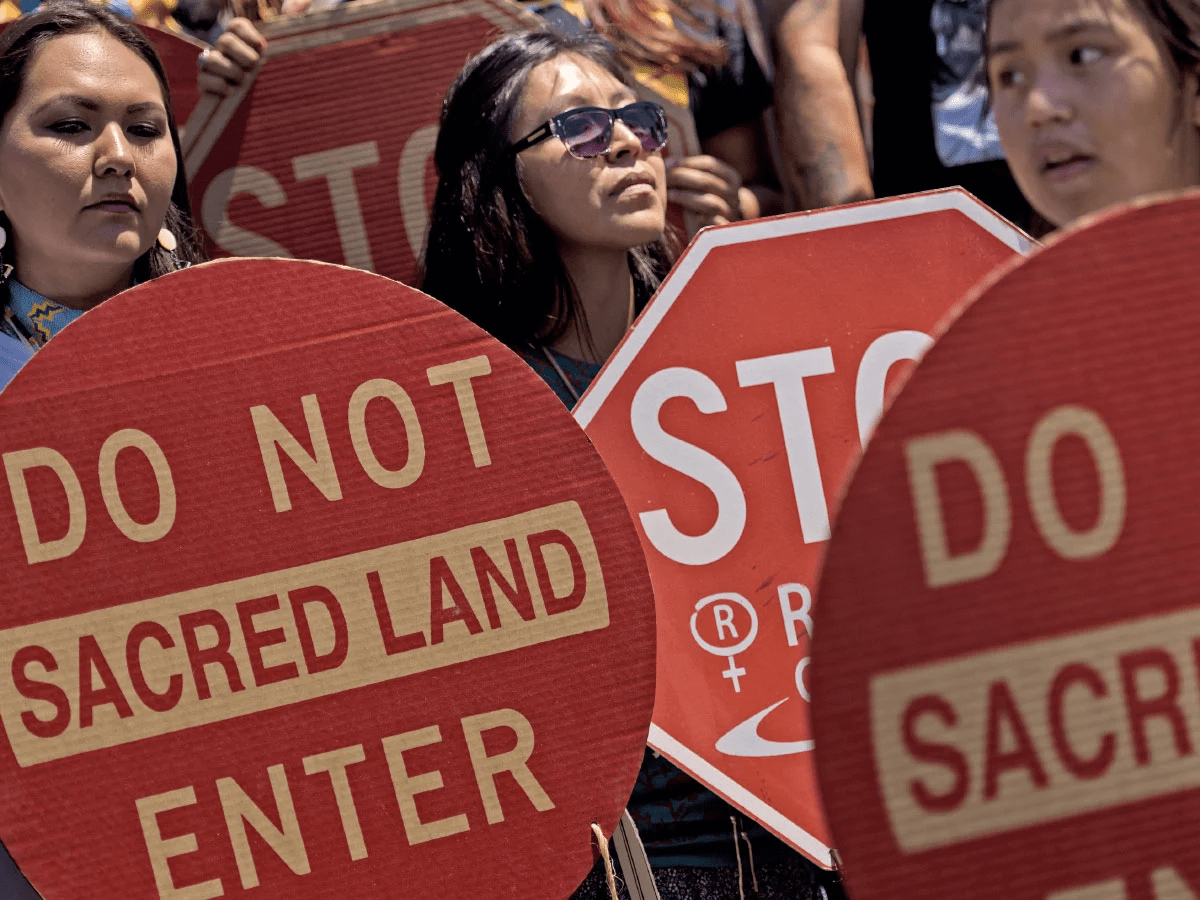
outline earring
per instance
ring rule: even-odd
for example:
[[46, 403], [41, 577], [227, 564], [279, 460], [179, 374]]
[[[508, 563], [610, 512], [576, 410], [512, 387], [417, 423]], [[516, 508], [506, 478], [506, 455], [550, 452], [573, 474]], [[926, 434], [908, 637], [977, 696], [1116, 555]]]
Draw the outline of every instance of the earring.
[[186, 268], [190, 266], [190, 262], [185, 262], [180, 259], [176, 252], [178, 244], [176, 236], [168, 228], [163, 227], [158, 234], [157, 239], [157, 243], [160, 248], [170, 254], [175, 269], [178, 270]]
[[[12, 271], [12, 266], [3, 262], [3, 257], [0, 253], [0, 286], [6, 283]], [[6, 246], [7, 240], [7, 230], [2, 226], [0, 226], [0, 251]]]

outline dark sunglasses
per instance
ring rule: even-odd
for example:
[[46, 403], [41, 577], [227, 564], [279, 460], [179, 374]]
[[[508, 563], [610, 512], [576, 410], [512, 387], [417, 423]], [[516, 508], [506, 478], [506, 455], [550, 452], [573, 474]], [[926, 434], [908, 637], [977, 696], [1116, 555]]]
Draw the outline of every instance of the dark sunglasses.
[[636, 135], [645, 151], [653, 152], [662, 148], [667, 141], [667, 122], [664, 110], [659, 104], [648, 101], [638, 101], [617, 109], [608, 109], [596, 107], [579, 107], [556, 115], [526, 136], [511, 145], [512, 152], [518, 153], [554, 136], [559, 138], [572, 156], [581, 159], [589, 159], [605, 154], [611, 146], [615, 121], [620, 120]]

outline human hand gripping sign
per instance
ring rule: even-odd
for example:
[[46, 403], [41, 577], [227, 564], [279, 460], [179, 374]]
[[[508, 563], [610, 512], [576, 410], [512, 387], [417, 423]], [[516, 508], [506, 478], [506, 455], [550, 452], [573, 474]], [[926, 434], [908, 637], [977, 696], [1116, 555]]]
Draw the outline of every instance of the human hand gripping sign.
[[671, 157], [667, 161], [668, 199], [699, 218], [699, 226], [718, 225], [759, 217], [759, 207], [757, 199], [751, 190], [743, 185], [741, 176], [734, 167], [711, 155], [696, 155], [682, 158]]

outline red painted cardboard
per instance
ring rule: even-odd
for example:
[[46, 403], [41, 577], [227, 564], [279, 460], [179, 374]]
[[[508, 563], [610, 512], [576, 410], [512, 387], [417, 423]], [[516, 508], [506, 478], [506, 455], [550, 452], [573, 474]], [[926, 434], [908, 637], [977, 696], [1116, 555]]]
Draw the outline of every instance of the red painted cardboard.
[[46, 900], [206, 897], [318, 898], [371, 897], [414, 889], [426, 897], [566, 898], [593, 863], [590, 823], [614, 829], [640, 764], [652, 705], [654, 638], [650, 583], [627, 509], [597, 454], [558, 400], [518, 357], [455, 313], [420, 293], [371, 274], [310, 262], [233, 259], [175, 273], [122, 294], [86, 315], [38, 353], [0, 396], [0, 550], [7, 574], [0, 616], [0, 790], [5, 798], [0, 837]]
[[579, 405], [576, 414], [613, 473], [635, 517], [654, 579], [659, 622], [658, 695], [649, 744], [820, 865], [830, 866], [830, 840], [816, 789], [807, 701], [810, 623], [817, 570], [834, 502], [883, 401], [885, 386], [931, 341], [927, 335], [971, 284], [1028, 245], [1029, 239], [958, 189], [706, 230], [693, 243]]
[[262, 29], [269, 42], [264, 64], [256, 77], [218, 106], [202, 104], [189, 124], [185, 154], [194, 204], [211, 249], [218, 255], [290, 256], [345, 264], [411, 283], [425, 238], [428, 207], [436, 181], [432, 158], [442, 99], [462, 64], [497, 35], [537, 19], [502, 0], [457, 1], [383, 0], [377, 3], [350, 4], [325, 12], [268, 21]]
[[882, 421], [843, 502], [824, 568], [813, 668], [819, 773], [827, 809], [854, 900], [915, 895], [928, 898], [1001, 897], [1017, 900], [1184, 900], [1200, 896], [1200, 782], [1195, 761], [1200, 733], [1197, 651], [1200, 622], [1193, 576], [1199, 490], [1191, 403], [1199, 377], [1200, 308], [1187, 300], [1200, 277], [1199, 196], [1109, 214], [1063, 237], [981, 290], [920, 364]]
[[[223, 102], [201, 102], [186, 127], [185, 156], [195, 210], [212, 254], [308, 258], [349, 265], [413, 284], [424, 245], [436, 177], [432, 160], [442, 100], [465, 61], [503, 32], [542, 26], [540, 18], [505, 0], [382, 0], [345, 5], [325, 12], [271, 20], [262, 27], [269, 42], [262, 70]], [[672, 147], [683, 153], [699, 152], [690, 113], [643, 86], [642, 95], [660, 101], [667, 109]]]
[[177, 124], [181, 126], [187, 122], [200, 97], [197, 84], [198, 58], [207, 45], [203, 42], [189, 37], [148, 26], [139, 26], [154, 46], [163, 63], [171, 92], [173, 107]]

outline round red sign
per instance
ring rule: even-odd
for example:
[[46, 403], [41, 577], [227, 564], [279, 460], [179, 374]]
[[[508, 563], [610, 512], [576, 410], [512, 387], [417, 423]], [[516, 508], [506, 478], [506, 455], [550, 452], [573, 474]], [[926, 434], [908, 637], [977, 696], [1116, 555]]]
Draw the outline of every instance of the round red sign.
[[613, 829], [641, 762], [653, 698], [654, 642], [652, 594], [637, 536], [613, 481], [571, 416], [517, 356], [451, 311], [411, 288], [362, 272], [312, 262], [239, 260], [210, 264], [137, 287], [89, 313], [40, 352], [0, 396], [0, 537], [7, 589], [0, 610], [1, 838], [46, 900], [82, 898], [367, 897], [397, 894], [565, 898], [593, 862], [590, 823]]
[[1105, 216], [1018, 265], [985, 290], [931, 350], [881, 422], [840, 510], [820, 587], [814, 659], [814, 720], [821, 790], [854, 899], [1006, 897], [1010, 900], [1180, 900], [1200, 896], [1200, 767], [1200, 615], [1193, 573], [1200, 522], [1200, 480], [1189, 397], [1200, 383], [1200, 307], [1191, 299], [1200, 280], [1199, 196]]

